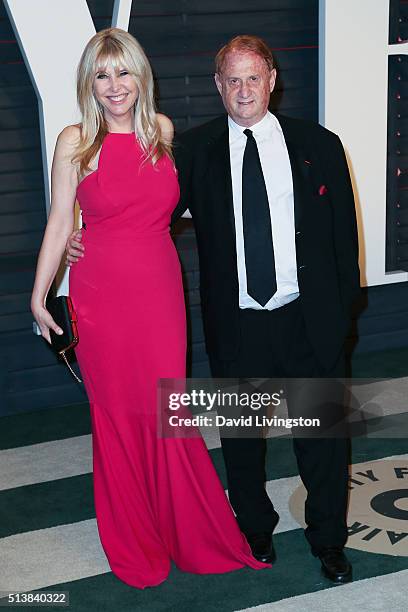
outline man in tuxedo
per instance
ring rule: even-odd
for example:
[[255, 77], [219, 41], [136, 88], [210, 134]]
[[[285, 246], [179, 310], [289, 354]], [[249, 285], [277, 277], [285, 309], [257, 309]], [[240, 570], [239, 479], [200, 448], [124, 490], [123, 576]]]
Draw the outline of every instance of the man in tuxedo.
[[[191, 213], [196, 231], [200, 268], [200, 289], [206, 345], [213, 376], [217, 378], [340, 377], [345, 375], [343, 346], [350, 322], [351, 305], [359, 291], [358, 246], [353, 192], [342, 144], [337, 136], [317, 124], [282, 116], [268, 111], [270, 96], [277, 79], [271, 51], [262, 39], [251, 36], [237, 36], [217, 53], [215, 81], [227, 114], [181, 134], [174, 146], [182, 196], [173, 216], [175, 222], [188, 207]], [[308, 493], [305, 509], [306, 528], [305, 533], [313, 554], [320, 558], [324, 575], [338, 584], [352, 580], [352, 569], [343, 551], [347, 536], [346, 516], [348, 472], [348, 440], [343, 437], [321, 438], [294, 438], [294, 447], [300, 474]], [[265, 490], [265, 438], [221, 438], [227, 473], [230, 501], [256, 558], [266, 562], [275, 560], [272, 535], [279, 518]], [[69, 250], [72, 262], [77, 253], [74, 243]]]
[[[237, 36], [217, 53], [215, 82], [228, 114], [182, 134], [174, 148], [181, 186], [181, 197], [174, 220], [188, 207], [194, 222], [199, 253], [201, 302], [207, 350], [213, 377], [345, 377], [343, 344], [350, 324], [351, 305], [359, 290], [358, 245], [353, 193], [343, 148], [338, 137], [319, 125], [270, 113], [267, 108], [277, 79], [272, 54], [263, 40], [251, 36]], [[300, 474], [308, 492], [306, 507], [306, 535], [313, 553], [320, 557], [325, 575], [337, 583], [351, 580], [351, 567], [342, 550], [347, 537], [346, 517], [348, 470], [348, 440], [340, 437], [326, 438], [293, 438]], [[225, 438], [222, 445], [227, 472], [230, 500], [242, 530], [246, 535], [257, 558], [267, 561], [274, 558], [271, 535], [279, 518], [265, 490], [265, 438]]]

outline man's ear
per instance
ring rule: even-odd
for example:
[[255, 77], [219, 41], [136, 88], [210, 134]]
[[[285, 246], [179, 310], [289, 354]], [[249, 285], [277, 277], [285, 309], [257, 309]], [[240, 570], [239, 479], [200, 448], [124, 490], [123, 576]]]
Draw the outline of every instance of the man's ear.
[[271, 94], [274, 89], [276, 83], [277, 71], [275, 68], [270, 71], [270, 90]]
[[216, 86], [220, 94], [221, 96], [222, 94], [222, 84], [220, 76], [218, 73], [215, 73], [214, 78]]

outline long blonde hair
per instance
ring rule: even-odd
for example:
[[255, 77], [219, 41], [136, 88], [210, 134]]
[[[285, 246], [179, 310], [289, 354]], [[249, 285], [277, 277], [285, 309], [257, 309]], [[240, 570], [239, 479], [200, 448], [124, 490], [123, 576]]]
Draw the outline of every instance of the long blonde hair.
[[73, 163], [79, 163], [79, 173], [83, 174], [90, 170], [89, 164], [96, 155], [102, 145], [103, 139], [109, 130], [101, 104], [96, 99], [93, 88], [95, 74], [109, 63], [113, 65], [114, 69], [119, 67], [127, 70], [134, 78], [139, 92], [134, 111], [134, 130], [145, 152], [146, 156], [154, 164], [166, 153], [172, 157], [171, 144], [163, 138], [157, 116], [154, 99], [154, 87], [152, 71], [147, 58], [141, 46], [131, 34], [119, 28], [108, 28], [99, 32], [90, 39], [83, 52], [77, 70], [77, 98], [82, 117], [82, 124], [80, 134], [80, 140], [72, 160]]

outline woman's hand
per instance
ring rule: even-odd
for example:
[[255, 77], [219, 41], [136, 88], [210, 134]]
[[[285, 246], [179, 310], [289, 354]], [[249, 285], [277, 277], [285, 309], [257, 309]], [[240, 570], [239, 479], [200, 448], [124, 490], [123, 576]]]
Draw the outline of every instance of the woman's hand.
[[82, 238], [82, 234], [81, 230], [77, 230], [72, 233], [68, 239], [66, 246], [66, 265], [70, 266], [75, 263], [80, 259], [78, 258], [84, 257], [84, 252], [85, 248], [81, 242]]
[[44, 306], [35, 304], [32, 303], [31, 308], [32, 312], [43, 337], [51, 344], [50, 333], [50, 328], [59, 335], [63, 335], [63, 330], [57, 325], [51, 315]]

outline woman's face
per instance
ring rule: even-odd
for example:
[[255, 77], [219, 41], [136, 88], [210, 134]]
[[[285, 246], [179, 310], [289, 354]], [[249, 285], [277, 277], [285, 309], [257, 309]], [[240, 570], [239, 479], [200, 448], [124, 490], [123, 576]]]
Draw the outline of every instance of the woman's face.
[[119, 66], [115, 68], [112, 64], [109, 63], [96, 73], [94, 80], [94, 93], [99, 103], [103, 106], [105, 119], [109, 122], [109, 120], [122, 119], [132, 114], [133, 107], [137, 100], [139, 92], [137, 85], [133, 76], [128, 73], [126, 69]]

